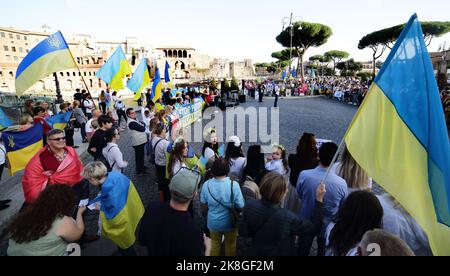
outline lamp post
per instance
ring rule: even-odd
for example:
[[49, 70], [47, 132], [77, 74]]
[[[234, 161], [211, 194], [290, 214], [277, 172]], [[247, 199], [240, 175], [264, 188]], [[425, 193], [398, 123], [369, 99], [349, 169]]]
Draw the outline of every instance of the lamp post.
[[[289, 70], [291, 70], [292, 66], [292, 59], [293, 55], [292, 53], [293, 47], [294, 27], [294, 22], [295, 20], [299, 20], [302, 21], [302, 18], [297, 16], [293, 16], [295, 15], [291, 12], [290, 17], [287, 17], [283, 18], [282, 23], [283, 26], [282, 29], [284, 31], [288, 28], [289, 28], [290, 36], [290, 66]], [[300, 25], [299, 29], [300, 31], [302, 27]], [[288, 26], [285, 28], [286, 24]]]

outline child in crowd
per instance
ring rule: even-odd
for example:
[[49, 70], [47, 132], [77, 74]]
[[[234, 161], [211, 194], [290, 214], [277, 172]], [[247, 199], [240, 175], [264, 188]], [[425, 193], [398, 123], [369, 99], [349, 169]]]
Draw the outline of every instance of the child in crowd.
[[286, 175], [288, 172], [288, 164], [286, 158], [286, 151], [283, 145], [275, 145], [273, 148], [273, 152], [271, 157], [268, 158], [268, 162], [266, 164], [266, 168], [268, 171], [277, 173], [281, 175]]

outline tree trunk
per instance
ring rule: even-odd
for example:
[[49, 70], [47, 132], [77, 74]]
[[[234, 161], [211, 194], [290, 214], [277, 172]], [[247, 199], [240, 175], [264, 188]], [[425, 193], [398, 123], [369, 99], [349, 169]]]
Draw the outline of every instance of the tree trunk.
[[[304, 76], [303, 63], [303, 54], [300, 53], [300, 51], [299, 51], [299, 55], [297, 69], [297, 75], [300, 75], [301, 76], [302, 80], [304, 80]], [[300, 71], [300, 74], [299, 73]]]
[[373, 58], [373, 71], [372, 80], [375, 80], [376, 74], [376, 53], [374, 53]]

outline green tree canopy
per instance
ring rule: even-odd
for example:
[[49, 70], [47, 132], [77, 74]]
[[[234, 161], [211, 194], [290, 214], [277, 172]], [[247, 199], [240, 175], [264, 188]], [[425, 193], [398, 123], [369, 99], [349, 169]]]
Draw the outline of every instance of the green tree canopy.
[[341, 70], [341, 75], [346, 76], [354, 76], [357, 72], [361, 71], [363, 67], [362, 63], [358, 62], [355, 62], [354, 59], [351, 59], [346, 61], [338, 63], [336, 66], [337, 69]]
[[235, 79], [237, 78], [233, 76], [232, 80], [231, 81], [231, 90], [239, 90], [239, 84], [237, 79]]
[[298, 58], [298, 66], [296, 67], [300, 69], [300, 74], [303, 78], [304, 74], [303, 69], [303, 58], [308, 49], [312, 47], [318, 47], [326, 43], [333, 33], [330, 27], [322, 24], [317, 23], [301, 22], [294, 22], [293, 27], [289, 27], [282, 31], [276, 38], [277, 42], [281, 44], [283, 47], [290, 48], [291, 46], [291, 32], [293, 33], [292, 46], [297, 54]]
[[350, 55], [350, 54], [344, 51], [334, 50], [327, 52], [323, 55], [327, 58], [333, 62], [333, 74], [335, 74], [336, 66], [336, 64], [340, 62], [344, 59], [348, 58]]
[[[366, 35], [361, 39], [357, 48], [362, 49], [370, 48], [373, 52], [373, 62], [374, 66], [373, 76], [375, 76], [376, 64], [376, 60], [383, 55], [387, 48], [391, 49], [400, 35], [404, 28], [405, 28], [406, 24], [402, 24], [376, 31]], [[450, 21], [443, 22], [433, 21], [428, 22], [421, 22], [422, 27], [424, 35], [424, 39], [428, 47], [433, 39], [433, 38], [442, 36], [449, 32], [450, 32]]]

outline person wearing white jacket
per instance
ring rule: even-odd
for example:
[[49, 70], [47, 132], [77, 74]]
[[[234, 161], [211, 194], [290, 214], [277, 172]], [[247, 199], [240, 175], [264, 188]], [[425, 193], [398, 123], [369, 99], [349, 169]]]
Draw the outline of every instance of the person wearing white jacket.
[[120, 172], [128, 166], [128, 162], [123, 160], [123, 155], [117, 143], [120, 138], [120, 133], [118, 129], [111, 129], [106, 132], [105, 138], [108, 144], [103, 150], [103, 155], [106, 159], [110, 165], [112, 172]]

